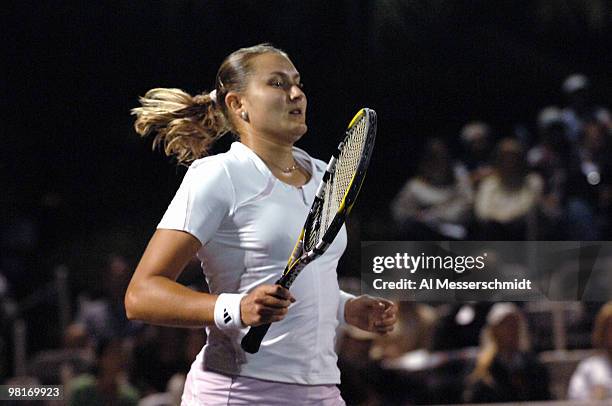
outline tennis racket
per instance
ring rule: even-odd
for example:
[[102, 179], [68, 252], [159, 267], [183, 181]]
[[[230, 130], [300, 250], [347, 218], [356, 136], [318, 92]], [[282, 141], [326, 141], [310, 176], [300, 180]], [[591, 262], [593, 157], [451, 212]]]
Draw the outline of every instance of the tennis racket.
[[[338, 233], [355, 202], [365, 177], [374, 145], [377, 125], [376, 111], [364, 107], [352, 119], [345, 134], [344, 138], [331, 158], [317, 190], [314, 200], [302, 231], [281, 277], [276, 283], [288, 289], [305, 266], [323, 254], [331, 244]], [[256, 353], [259, 349], [262, 341], [271, 324], [269, 323], [250, 328], [241, 341], [241, 346], [247, 353]]]

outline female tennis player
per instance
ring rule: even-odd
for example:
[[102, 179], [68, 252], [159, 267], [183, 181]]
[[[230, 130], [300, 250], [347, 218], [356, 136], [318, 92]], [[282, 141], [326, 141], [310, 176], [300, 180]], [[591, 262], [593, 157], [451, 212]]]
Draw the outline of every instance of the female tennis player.
[[[267, 44], [237, 50], [225, 59], [218, 71], [213, 92], [192, 96], [178, 89], [152, 89], [140, 99], [142, 106], [134, 109], [136, 130], [141, 136], [156, 132], [154, 145], [163, 145], [166, 154], [175, 156], [179, 163], [191, 163], [180, 187], [149, 242], [127, 290], [125, 301], [127, 317], [161, 325], [191, 327], [207, 327], [208, 341], [193, 363], [187, 378], [182, 400], [182, 405], [251, 404], [281, 405], [298, 404], [344, 405], [337, 386], [340, 378], [334, 346], [336, 328], [345, 322], [371, 332], [384, 334], [392, 330], [397, 317], [397, 308], [391, 301], [367, 296], [355, 297], [339, 290], [336, 267], [346, 245], [346, 230], [342, 230], [327, 251], [300, 274], [290, 291], [274, 283], [282, 273], [308, 212], [326, 165], [293, 145], [306, 133], [306, 100], [299, 74], [286, 53]], [[185, 266], [195, 254], [200, 259], [211, 293], [196, 292], [175, 282]], [[247, 354], [240, 348], [240, 341], [250, 326], [258, 325], [273, 322], [257, 354]], [[239, 137], [228, 152], [206, 157], [212, 143], [228, 131]]]

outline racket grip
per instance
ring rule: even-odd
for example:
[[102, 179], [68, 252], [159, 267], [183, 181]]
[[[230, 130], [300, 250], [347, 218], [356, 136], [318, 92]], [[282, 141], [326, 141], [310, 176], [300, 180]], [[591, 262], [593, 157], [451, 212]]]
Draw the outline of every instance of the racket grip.
[[264, 324], [250, 328], [246, 335], [242, 338], [241, 342], [241, 346], [243, 350], [247, 352], [252, 354], [257, 353], [260, 347], [261, 343], [267, 332], [270, 327], [271, 323], [266, 323], [268, 324]]

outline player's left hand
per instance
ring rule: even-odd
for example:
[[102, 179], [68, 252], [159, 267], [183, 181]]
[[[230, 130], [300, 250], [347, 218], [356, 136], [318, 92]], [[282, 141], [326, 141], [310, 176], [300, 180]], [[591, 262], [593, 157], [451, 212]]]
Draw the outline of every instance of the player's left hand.
[[396, 304], [388, 300], [367, 295], [363, 295], [348, 301], [345, 305], [345, 319], [347, 323], [364, 330], [377, 333], [383, 335], [388, 333], [393, 330], [394, 325], [397, 321], [397, 314], [398, 308]]

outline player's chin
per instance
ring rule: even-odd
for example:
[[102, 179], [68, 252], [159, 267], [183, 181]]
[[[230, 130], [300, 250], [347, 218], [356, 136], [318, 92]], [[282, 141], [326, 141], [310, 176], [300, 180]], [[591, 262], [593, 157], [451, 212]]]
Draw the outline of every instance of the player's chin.
[[287, 133], [289, 137], [294, 141], [292, 142], [297, 142], [307, 131], [307, 125], [304, 123], [295, 123], [291, 125], [290, 125], [286, 133]]

